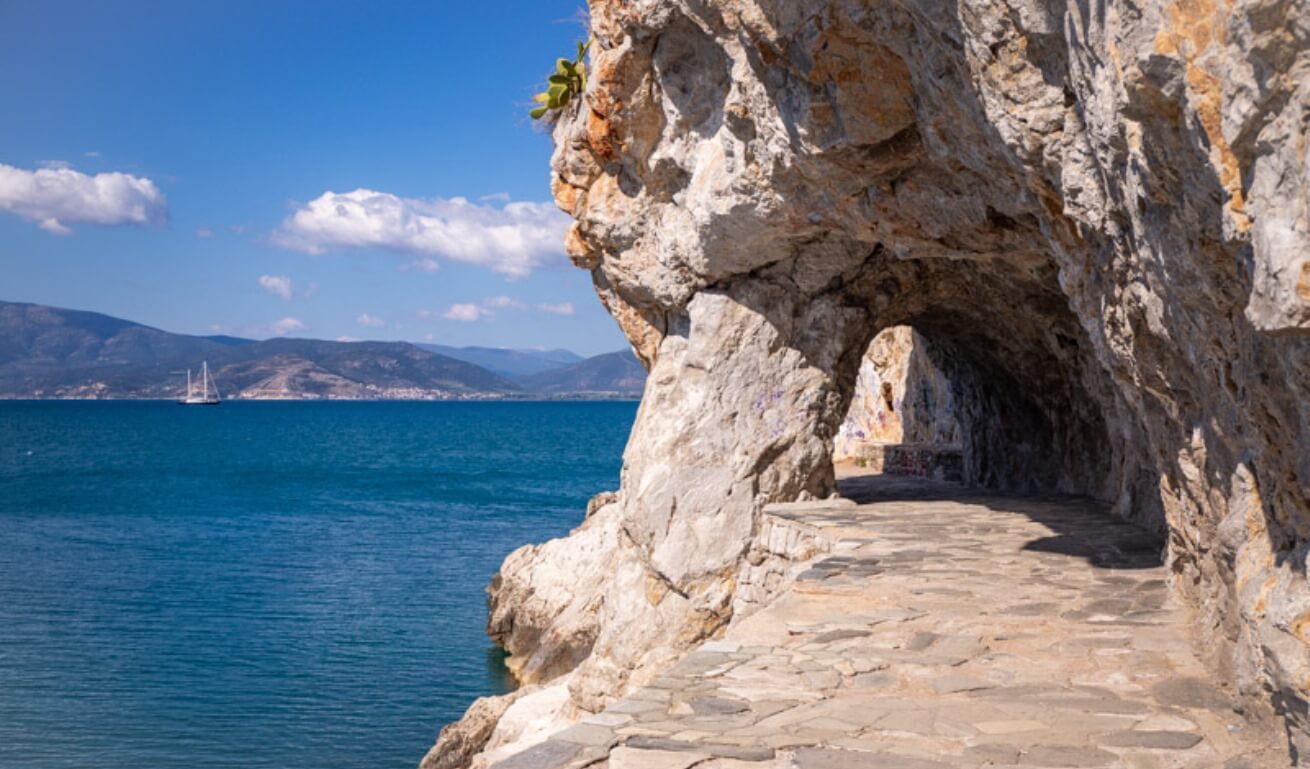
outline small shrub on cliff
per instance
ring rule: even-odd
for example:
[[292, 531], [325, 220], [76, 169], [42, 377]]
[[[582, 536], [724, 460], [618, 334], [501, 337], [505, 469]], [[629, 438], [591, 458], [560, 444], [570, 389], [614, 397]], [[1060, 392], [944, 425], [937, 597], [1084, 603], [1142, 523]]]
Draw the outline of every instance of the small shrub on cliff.
[[534, 99], [539, 105], [531, 110], [530, 114], [533, 119], [540, 119], [552, 111], [562, 109], [581, 96], [586, 87], [586, 73], [585, 56], [590, 43], [578, 42], [577, 58], [572, 61], [562, 58], [557, 60], [555, 73], [548, 77], [548, 90], [535, 95]]

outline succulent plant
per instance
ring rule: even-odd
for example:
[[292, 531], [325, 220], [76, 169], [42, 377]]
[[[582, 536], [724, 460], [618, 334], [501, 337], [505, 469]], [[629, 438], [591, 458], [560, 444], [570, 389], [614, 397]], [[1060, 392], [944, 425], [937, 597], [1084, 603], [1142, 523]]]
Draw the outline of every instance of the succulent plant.
[[567, 106], [584, 92], [586, 87], [586, 73], [585, 56], [590, 43], [578, 42], [577, 58], [572, 61], [562, 58], [557, 60], [555, 72], [549, 76], [547, 90], [535, 95], [533, 100], [539, 104], [529, 112], [533, 119], [540, 119], [553, 110], [558, 110]]

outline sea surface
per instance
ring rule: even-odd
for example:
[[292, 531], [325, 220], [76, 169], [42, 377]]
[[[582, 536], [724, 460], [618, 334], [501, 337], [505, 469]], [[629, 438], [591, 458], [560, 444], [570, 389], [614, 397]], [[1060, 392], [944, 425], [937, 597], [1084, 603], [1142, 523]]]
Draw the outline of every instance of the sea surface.
[[520, 545], [562, 535], [580, 522], [590, 495], [617, 487], [622, 452], [636, 411], [636, 403], [300, 403], [232, 402], [210, 409], [165, 403], [0, 402], [0, 769], [187, 769], [332, 768], [414, 769], [443, 724], [457, 718], [474, 698], [512, 689], [499, 654], [485, 637], [485, 586], [505, 555]]

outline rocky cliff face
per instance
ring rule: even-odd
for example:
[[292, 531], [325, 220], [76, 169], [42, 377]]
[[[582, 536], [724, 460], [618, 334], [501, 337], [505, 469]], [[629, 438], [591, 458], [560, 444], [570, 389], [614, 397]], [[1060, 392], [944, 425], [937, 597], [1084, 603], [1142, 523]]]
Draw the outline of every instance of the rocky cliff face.
[[[828, 495], [833, 486], [830, 453], [869, 341], [884, 327], [909, 324], [928, 341], [952, 384], [969, 481], [1001, 488], [1086, 493], [1166, 536], [1174, 590], [1191, 604], [1212, 663], [1238, 683], [1251, 708], [1275, 708], [1288, 719], [1289, 742], [1306, 750], [1310, 680], [1310, 591], [1305, 580], [1310, 524], [1310, 106], [1310, 5], [1304, 0], [909, 0], [592, 0], [593, 72], [584, 108], [565, 116], [555, 129], [554, 194], [576, 221], [566, 245], [651, 371], [627, 454], [620, 496], [575, 537], [509, 560], [493, 593], [497, 627], [529, 680], [547, 678], [576, 663], [566, 679], [573, 707], [591, 710], [644, 676], [658, 660], [722, 627], [751, 606], [738, 599], [738, 581], [758, 557], [759, 511], [765, 503]], [[596, 559], [566, 591], [542, 591], [579, 554]]]

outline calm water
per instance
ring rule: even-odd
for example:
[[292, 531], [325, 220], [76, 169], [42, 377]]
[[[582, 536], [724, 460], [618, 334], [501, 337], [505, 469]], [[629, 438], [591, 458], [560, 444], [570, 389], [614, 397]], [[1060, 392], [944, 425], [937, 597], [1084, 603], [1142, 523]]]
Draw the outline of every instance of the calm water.
[[185, 408], [169, 403], [0, 403], [0, 768], [136, 769], [281, 767], [413, 769], [444, 722], [455, 719], [476, 696], [504, 691], [509, 683], [484, 631], [486, 583], [505, 554], [522, 544], [561, 535], [579, 522], [590, 494], [617, 486], [621, 452], [635, 414], [633, 403], [228, 403], [218, 408]]

